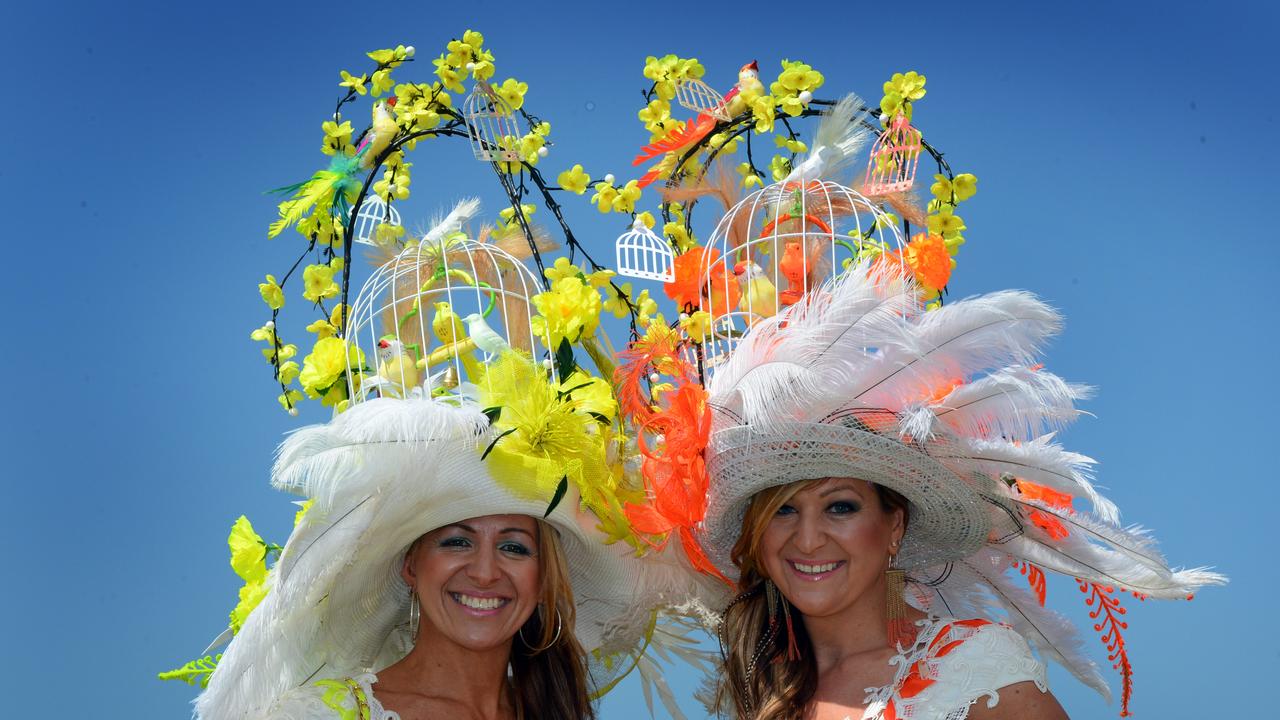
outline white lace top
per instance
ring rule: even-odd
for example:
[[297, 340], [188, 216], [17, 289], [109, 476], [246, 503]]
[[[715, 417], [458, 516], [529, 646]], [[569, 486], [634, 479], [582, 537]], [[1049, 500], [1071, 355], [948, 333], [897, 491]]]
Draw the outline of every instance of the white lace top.
[[861, 720], [963, 720], [968, 717], [970, 705], [986, 696], [988, 707], [995, 707], [999, 700], [999, 689], [1019, 682], [1032, 681], [1043, 692], [1047, 691], [1045, 666], [1033, 656], [1025, 640], [1010, 627], [981, 620], [960, 620], [932, 617], [916, 623], [920, 628], [916, 642], [889, 661], [895, 668], [895, 676], [891, 684], [878, 688], [867, 688], [866, 708]]
[[384, 708], [373, 694], [372, 685], [378, 681], [374, 673], [363, 673], [350, 678], [319, 680], [290, 691], [279, 698], [264, 720], [400, 720], [399, 715]]

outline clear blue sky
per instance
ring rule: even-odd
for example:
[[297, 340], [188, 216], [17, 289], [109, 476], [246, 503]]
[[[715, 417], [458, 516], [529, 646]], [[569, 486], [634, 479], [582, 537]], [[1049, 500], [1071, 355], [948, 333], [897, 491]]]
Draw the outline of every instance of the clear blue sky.
[[[767, 78], [784, 58], [801, 58], [826, 73], [825, 98], [853, 89], [874, 102], [891, 72], [916, 69], [929, 77], [916, 120], [959, 171], [978, 174], [980, 193], [962, 209], [970, 228], [951, 291], [960, 296], [1012, 287], [1031, 289], [1067, 315], [1067, 329], [1049, 351], [1051, 369], [1101, 391], [1064, 442], [1100, 460], [1099, 479], [1131, 521], [1153, 527], [1174, 563], [1215, 565], [1233, 580], [1188, 602], [1132, 604], [1128, 640], [1137, 681], [1133, 707], [1140, 717], [1234, 716], [1258, 707], [1280, 668], [1280, 635], [1274, 626], [1277, 483], [1272, 430], [1277, 343], [1273, 296], [1279, 261], [1268, 176], [1276, 166], [1276, 64], [1268, 59], [1280, 18], [1271, 3], [841, 3], [842, 10], [775, 2], [715, 14], [696, 3], [512, 6], [392, 4], [24, 2], [8, 10], [0, 28], [7, 110], [0, 116], [9, 145], [0, 180], [9, 208], [4, 295], [11, 377], [3, 421], [3, 581], [0, 715], [117, 718], [184, 717], [193, 691], [153, 676], [192, 657], [221, 629], [238, 587], [223, 542], [232, 520], [245, 512], [269, 539], [284, 540], [292, 513], [266, 480], [273, 447], [297, 422], [276, 407], [267, 370], [247, 333], [265, 319], [255, 283], [292, 259], [297, 238], [265, 239], [275, 206], [260, 191], [302, 179], [322, 164], [319, 126], [337, 95], [338, 70], [364, 67], [364, 50], [413, 43], [424, 61], [468, 26], [484, 31], [500, 72], [530, 82], [527, 108], [552, 122], [555, 147], [543, 166], [554, 173], [575, 162], [625, 178], [631, 153], [647, 139], [637, 122], [644, 55], [672, 52], [701, 59], [713, 84], [728, 86], [741, 63], [757, 57]], [[406, 221], [412, 225], [470, 192], [498, 208], [497, 184], [455, 142], [421, 148]], [[569, 222], [605, 258], [622, 221], [568, 197]], [[1052, 687], [1075, 718], [1115, 717], [1116, 711], [1059, 671]], [[640, 717], [638, 688], [628, 684], [604, 703], [604, 718]], [[1084, 624], [1083, 599], [1070, 582], [1051, 585], [1050, 601]], [[429, 75], [426, 61], [398, 76]], [[1094, 634], [1085, 643], [1104, 659]]]

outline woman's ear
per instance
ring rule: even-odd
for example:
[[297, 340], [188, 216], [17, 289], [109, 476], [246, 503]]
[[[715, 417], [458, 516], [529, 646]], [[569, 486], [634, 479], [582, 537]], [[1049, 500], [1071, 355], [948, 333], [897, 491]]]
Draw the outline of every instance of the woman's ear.
[[411, 588], [415, 587], [416, 577], [414, 570], [413, 564], [416, 553], [417, 543], [415, 542], [406, 552], [402, 564], [400, 572], [402, 578], [407, 585]]
[[900, 545], [905, 534], [905, 513], [903, 508], [894, 508], [891, 512], [891, 539], [892, 543], [895, 547]]

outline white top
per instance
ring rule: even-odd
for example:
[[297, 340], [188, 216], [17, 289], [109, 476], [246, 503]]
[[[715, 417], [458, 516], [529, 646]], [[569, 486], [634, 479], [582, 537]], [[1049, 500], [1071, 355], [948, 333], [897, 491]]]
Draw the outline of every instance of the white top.
[[[952, 618], [931, 617], [916, 623], [921, 629], [914, 644], [893, 657], [890, 662], [896, 669], [894, 680], [882, 688], [867, 688], [866, 708], [861, 720], [881, 720], [887, 716], [905, 720], [963, 720], [968, 717], [970, 705], [986, 696], [988, 707], [995, 707], [999, 700], [998, 690], [1019, 682], [1032, 681], [1042, 693], [1047, 691], [1045, 666], [1033, 656], [1025, 639], [1009, 626], [981, 620], [958, 621]], [[886, 712], [892, 704], [892, 713]]]
[[316, 681], [289, 691], [278, 699], [264, 720], [400, 720], [398, 713], [385, 709], [373, 694], [372, 685], [377, 682], [376, 674], [367, 672], [345, 679], [327, 679]]

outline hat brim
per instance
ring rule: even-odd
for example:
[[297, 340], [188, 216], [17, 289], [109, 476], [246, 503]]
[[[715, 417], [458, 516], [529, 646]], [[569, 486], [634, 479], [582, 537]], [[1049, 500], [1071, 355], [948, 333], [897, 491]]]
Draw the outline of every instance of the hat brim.
[[906, 570], [936, 565], [972, 555], [987, 541], [990, 526], [989, 505], [972, 486], [919, 447], [891, 438], [834, 423], [777, 423], [766, 432], [750, 426], [735, 426], [713, 432], [709, 442], [708, 467], [712, 480], [706, 517], [699, 539], [714, 565], [729, 577], [738, 577], [731, 557], [750, 498], [762, 490], [799, 481], [835, 477], [849, 477], [876, 483], [904, 495], [910, 503], [908, 529], [898, 556], [898, 566]]

